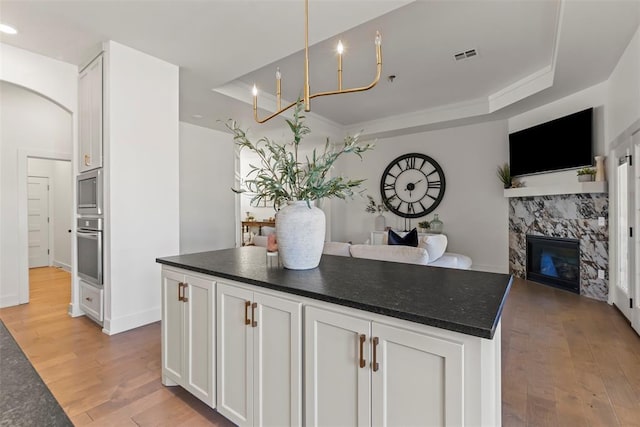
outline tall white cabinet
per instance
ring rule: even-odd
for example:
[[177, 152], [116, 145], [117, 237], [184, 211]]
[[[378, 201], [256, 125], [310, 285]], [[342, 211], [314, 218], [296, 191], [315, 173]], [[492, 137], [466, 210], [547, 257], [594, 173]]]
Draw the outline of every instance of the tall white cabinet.
[[98, 168], [103, 167], [103, 57], [101, 53], [87, 65], [79, 74], [79, 98], [78, 121], [79, 126], [77, 160], [79, 173]]
[[101, 44], [98, 55], [81, 71], [79, 83], [80, 95], [79, 141], [76, 154], [79, 172], [102, 166], [104, 181], [104, 217], [103, 250], [104, 312], [103, 331], [108, 334], [115, 334], [161, 320], [161, 292], [157, 285], [161, 279], [155, 258], [179, 252], [179, 67], [111, 40]]
[[216, 399], [215, 384], [215, 282], [192, 275], [172, 270], [164, 270], [162, 278], [163, 319], [162, 326], [162, 380], [164, 385], [180, 385], [211, 407], [215, 408]]
[[241, 285], [219, 282], [217, 286], [217, 367], [218, 411], [239, 426], [301, 426], [302, 372], [302, 346], [301, 303], [277, 296], [267, 291], [259, 292]]

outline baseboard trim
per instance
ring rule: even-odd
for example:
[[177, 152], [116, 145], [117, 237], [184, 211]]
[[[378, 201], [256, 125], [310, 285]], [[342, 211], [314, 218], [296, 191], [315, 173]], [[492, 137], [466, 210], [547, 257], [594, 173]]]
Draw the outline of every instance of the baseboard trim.
[[78, 307], [76, 305], [75, 307], [73, 303], [69, 303], [68, 308], [68, 314], [72, 317], [78, 317], [84, 315], [86, 314]]
[[161, 318], [161, 307], [157, 307], [152, 309], [113, 319], [105, 319], [103, 325], [103, 332], [109, 335], [113, 335], [152, 323], [159, 321]]
[[0, 297], [0, 308], [15, 306], [19, 305], [19, 297], [16, 295], [12, 295], [14, 296], [10, 296]]
[[53, 266], [56, 267], [63, 269], [63, 270], [68, 272], [71, 273], [71, 266], [67, 264], [57, 261], [54, 260], [53, 262]]

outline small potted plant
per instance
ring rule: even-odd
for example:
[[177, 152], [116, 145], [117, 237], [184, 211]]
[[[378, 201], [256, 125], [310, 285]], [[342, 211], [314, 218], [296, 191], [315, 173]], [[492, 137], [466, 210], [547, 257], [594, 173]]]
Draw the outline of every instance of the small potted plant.
[[587, 167], [580, 169], [577, 171], [578, 181], [581, 182], [586, 182], [593, 181], [596, 173], [595, 169], [590, 167]]
[[425, 221], [427, 220], [418, 222], [418, 226], [421, 230], [421, 232], [426, 232], [430, 229], [430, 225], [429, 221]]
[[378, 213], [378, 215], [375, 219], [375, 231], [384, 231], [386, 224], [386, 219], [382, 213], [389, 211], [387, 207], [384, 203], [376, 203], [375, 199], [371, 196], [367, 194], [368, 202], [364, 210], [369, 213]]
[[511, 188], [512, 182], [512, 178], [510, 172], [510, 168], [509, 164], [505, 162], [503, 165], [497, 167], [496, 173], [500, 180], [502, 182], [505, 189]]

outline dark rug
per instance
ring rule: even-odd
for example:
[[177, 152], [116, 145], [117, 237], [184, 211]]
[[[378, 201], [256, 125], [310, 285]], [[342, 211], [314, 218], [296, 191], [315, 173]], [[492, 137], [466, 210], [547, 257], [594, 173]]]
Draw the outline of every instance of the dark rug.
[[0, 319], [0, 426], [48, 426], [74, 426], [65, 413], [33, 367]]

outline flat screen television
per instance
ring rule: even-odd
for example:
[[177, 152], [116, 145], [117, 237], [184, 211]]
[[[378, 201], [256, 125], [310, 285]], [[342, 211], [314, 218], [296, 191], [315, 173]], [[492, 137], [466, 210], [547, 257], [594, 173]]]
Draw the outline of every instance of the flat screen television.
[[509, 134], [509, 163], [511, 175], [516, 176], [569, 169], [593, 165], [593, 107], [560, 118]]

